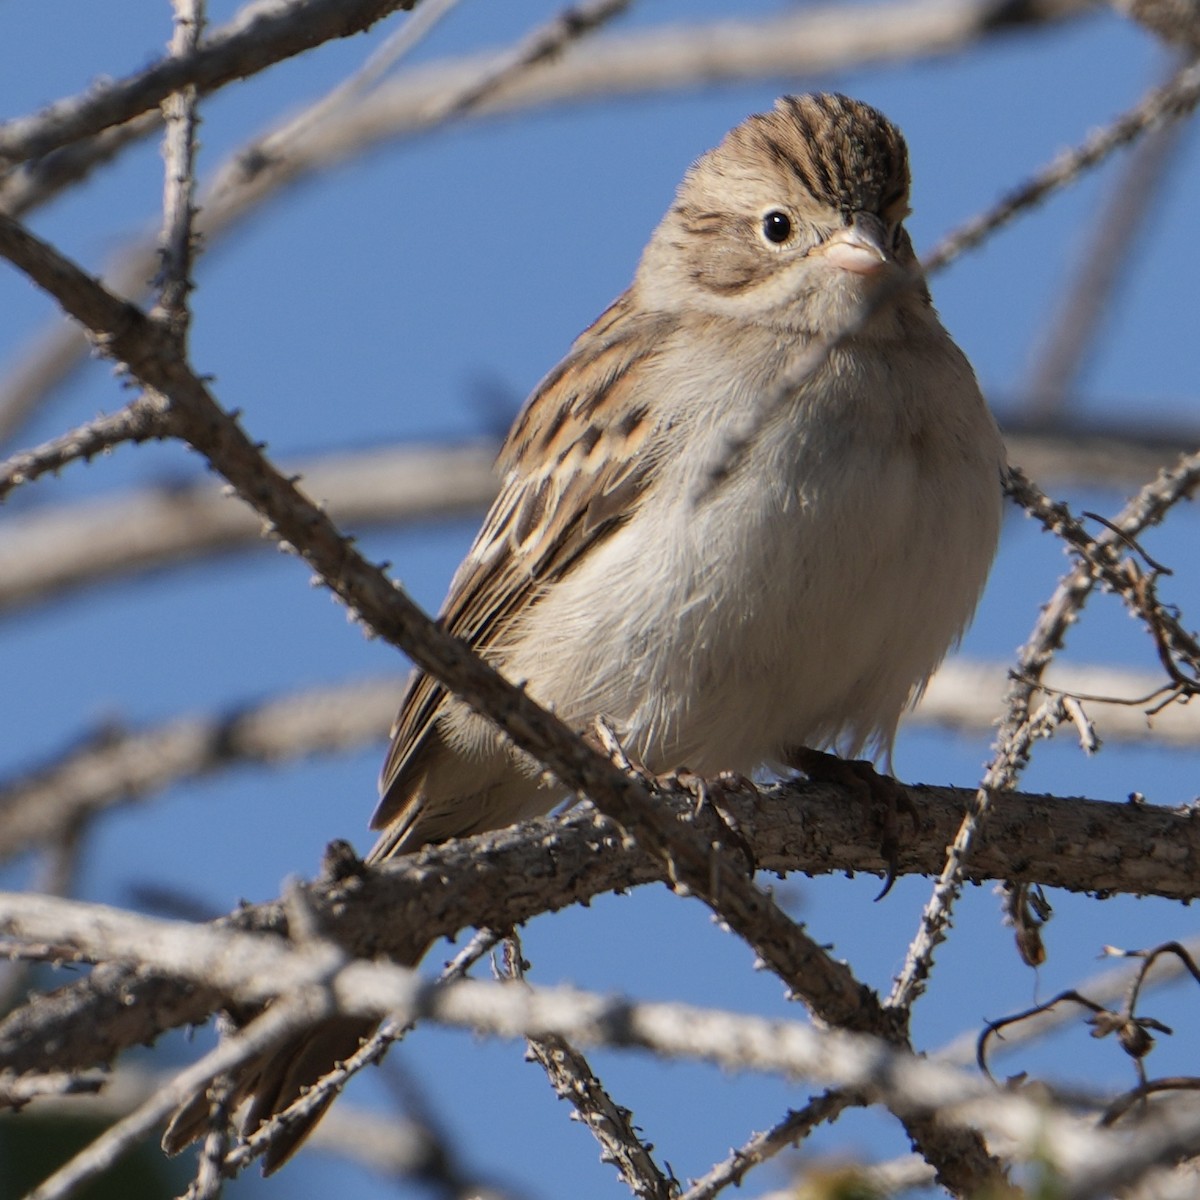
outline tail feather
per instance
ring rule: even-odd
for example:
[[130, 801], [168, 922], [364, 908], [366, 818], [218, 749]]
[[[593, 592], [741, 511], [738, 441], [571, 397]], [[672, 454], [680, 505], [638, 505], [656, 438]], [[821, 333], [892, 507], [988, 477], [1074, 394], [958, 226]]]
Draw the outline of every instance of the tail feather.
[[[370, 866], [429, 844], [502, 826], [532, 813], [548, 811], [558, 799], [555, 793], [541, 787], [538, 778], [521, 773], [508, 751], [497, 747], [490, 758], [468, 757], [450, 750], [436, 725], [423, 731], [418, 752], [393, 752], [384, 771], [384, 797], [373, 824], [386, 826], [365, 861]], [[338, 1063], [351, 1056], [378, 1025], [375, 1021], [336, 1017], [286, 1041], [235, 1073], [232, 1111], [250, 1101], [240, 1128], [249, 1134], [294, 1102]], [[208, 1132], [210, 1102], [203, 1092], [182, 1105], [166, 1128], [161, 1145], [168, 1154], [176, 1154]], [[264, 1173], [268, 1175], [286, 1162], [314, 1128], [336, 1095], [335, 1091], [313, 1112], [280, 1130], [264, 1160]], [[405, 964], [418, 964], [428, 946], [423, 944]], [[396, 784], [403, 767], [403, 787]]]
[[[242, 1125], [243, 1133], [250, 1133], [293, 1103], [336, 1064], [351, 1056], [378, 1025], [374, 1021], [337, 1017], [298, 1035], [247, 1065], [236, 1082], [232, 1106], [239, 1107], [248, 1097], [251, 1101]], [[162, 1147], [171, 1156], [208, 1132], [209, 1102], [205, 1093], [197, 1093], [175, 1113], [163, 1136]], [[280, 1131], [264, 1158], [263, 1172], [268, 1175], [285, 1163], [304, 1141], [338, 1093], [332, 1090], [318, 1108]]]

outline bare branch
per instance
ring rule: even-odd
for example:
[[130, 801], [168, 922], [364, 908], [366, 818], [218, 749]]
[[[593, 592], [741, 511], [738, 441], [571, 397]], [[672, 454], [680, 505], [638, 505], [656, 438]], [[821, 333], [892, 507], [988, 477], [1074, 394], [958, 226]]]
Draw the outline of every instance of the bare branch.
[[[341, 86], [295, 117], [236, 150], [216, 173], [201, 197], [196, 231], [210, 246], [287, 185], [369, 151], [383, 142], [415, 136], [455, 118], [486, 116], [610, 96], [773, 76], [791, 80], [799, 74], [823, 74], [874, 62], [953, 53], [981, 39], [1084, 13], [1086, 0], [1038, 0], [1015, 8], [998, 0], [974, 0], [949, 7], [939, 0], [906, 0], [847, 10], [838, 5], [804, 9], [767, 20], [669, 26], [577, 42], [561, 57], [540, 61], [534, 69], [508, 73], [469, 109], [462, 102], [512, 62], [511, 54], [484, 54], [418, 68], [369, 92], [354, 103], [333, 103]], [[0, 390], [0, 443], [11, 437], [30, 411], [81, 362], [87, 343], [73, 327], [57, 323], [42, 334], [20, 362], [6, 371]], [[128, 248], [105, 274], [110, 289], [131, 299], [140, 295], [156, 267], [154, 239], [148, 238]], [[28, 210], [35, 185], [14, 174], [11, 184], [0, 179], [0, 210], [16, 216]], [[20, 168], [36, 175], [36, 164]]]
[[[316, 883], [306, 891], [322, 932], [357, 957], [411, 958], [429, 942], [469, 927], [510, 928], [542, 912], [551, 912], [606, 892], [664, 880], [667, 870], [584, 804], [564, 815], [428, 849], [346, 881]], [[991, 816], [987, 838], [967, 864], [968, 879], [1014, 879], [1069, 889], [1193, 899], [1200, 893], [1200, 825], [1189, 810], [1014, 793]], [[0, 1021], [0, 1069], [48, 1071], [92, 1066], [177, 1025], [202, 1023], [223, 1001], [213, 988], [185, 988], [161, 977], [138, 977], [100, 966], [87, 979], [39, 1000], [37, 1009], [21, 1008]], [[877, 838], [847, 794], [830, 786], [795, 783], [763, 791], [757, 799], [730, 794], [722, 802], [765, 872], [818, 874], [851, 871], [884, 872]], [[973, 794], [967, 790], [908, 788], [923, 834], [901, 843], [898, 873], [936, 873]], [[286, 915], [279, 904], [245, 908], [229, 919], [238, 928], [286, 934]], [[680, 818], [694, 811], [693, 797], [660, 800], [665, 810]], [[718, 819], [702, 814], [696, 820], [707, 839], [721, 836]]]
[[191, 1184], [180, 1200], [218, 1200], [223, 1190], [224, 1179], [222, 1169], [230, 1137], [229, 1124], [231, 1116], [230, 1105], [232, 1087], [229, 1075], [221, 1075], [209, 1085], [208, 1095], [210, 1103], [210, 1128], [202, 1143], [198, 1157], [196, 1174]]
[[1191, 0], [1114, 0], [1113, 7], [1125, 13], [1165, 40], [1169, 44], [1194, 53], [1200, 52], [1200, 15]]
[[219, 1075], [231, 1071], [257, 1055], [264, 1053], [298, 1027], [319, 1017], [326, 1007], [322, 1002], [323, 994], [318, 988], [309, 987], [306, 992], [290, 994], [273, 1005], [242, 1030], [178, 1075], [170, 1084], [161, 1088], [133, 1112], [117, 1122], [30, 1192], [25, 1200], [65, 1200], [76, 1193], [81, 1185], [106, 1170], [127, 1153], [180, 1104]]
[[1153, 129], [1134, 147], [1096, 215], [1076, 267], [1057, 302], [1041, 344], [1040, 352], [1030, 370], [1027, 390], [1035, 406], [1031, 411], [1039, 416], [1061, 410], [1073, 396], [1080, 373], [1128, 268], [1141, 232], [1161, 194], [1166, 177], [1182, 143], [1186, 126], [1181, 122], [1169, 122]]
[[[159, 1110], [182, 1091], [185, 1080], [195, 1087], [225, 1060], [244, 1058], [252, 1036], [268, 1045], [293, 1024], [302, 1005], [310, 1018], [335, 1012], [349, 1016], [391, 1017], [407, 1022], [424, 1019], [502, 1037], [550, 1035], [592, 1045], [648, 1049], [663, 1057], [715, 1063], [726, 1068], [800, 1076], [874, 1097], [914, 1124], [921, 1114], [937, 1114], [942, 1121], [997, 1130], [1016, 1141], [1016, 1157], [1047, 1157], [1065, 1178], [1077, 1180], [1075, 1195], [1093, 1195], [1098, 1168], [1111, 1172], [1116, 1151], [1128, 1152], [1127, 1141], [1104, 1130], [1087, 1130], [1046, 1099], [993, 1089], [976, 1075], [962, 1073], [864, 1035], [821, 1030], [802, 1022], [770, 1020], [680, 1004], [641, 1003], [564, 988], [522, 988], [470, 980], [431, 985], [410, 970], [377, 962], [345, 961], [335, 948], [318, 943], [292, 948], [251, 935], [153, 921], [99, 906], [6, 895], [2, 900], [6, 924], [35, 939], [61, 929], [98, 957], [136, 958], [155, 968], [168, 970], [203, 986], [214, 982], [247, 1004], [278, 998], [260, 1019], [181, 1075], [173, 1084], [36, 1192], [37, 1200], [50, 1200], [66, 1193], [57, 1190], [66, 1179], [126, 1146], [134, 1127], [149, 1128], [151, 1106]], [[1200, 1120], [1149, 1123], [1138, 1135], [1145, 1146], [1136, 1163], [1160, 1162], [1166, 1145], [1192, 1144], [1200, 1131]], [[1123, 1153], [1117, 1164], [1123, 1179], [1137, 1178]]]
[[[1200, 648], [1174, 617], [1159, 606], [1148, 613], [1144, 577], [1126, 557], [1131, 570], [1120, 570], [1112, 548], [1135, 538], [1148, 526], [1162, 520], [1171, 507], [1200, 487], [1200, 454], [1182, 457], [1172, 471], [1164, 471], [1131, 501], [1119, 517], [1095, 540], [1086, 535], [1062, 505], [1053, 505], [1014, 468], [1005, 484], [1010, 494], [1075, 548], [1083, 560], [1060, 585], [1050, 603], [1041, 610], [1030, 639], [1022, 649], [1006, 700], [1007, 711], [996, 740], [996, 748], [970, 811], [949, 846], [946, 863], [929, 899], [890, 998], [891, 1002], [907, 1010], [924, 989], [937, 946], [945, 939], [952, 909], [961, 890], [966, 864], [974, 851], [983, 822], [994, 817], [993, 795], [1013, 789], [1034, 741], [1056, 723], [1044, 709], [1030, 714], [1031, 701], [1044, 673], [1097, 578], [1101, 578], [1143, 618], [1157, 639], [1189, 664], [1200, 680]], [[1021, 953], [1031, 965], [1041, 961], [1042, 952], [1037, 926], [1026, 918], [1025, 887], [1011, 888], [1007, 912], [1016, 930]]]
[[[263, 701], [233, 705], [225, 712], [185, 717], [147, 728], [126, 730], [111, 723], [77, 741], [46, 764], [0, 782], [0, 863], [34, 847], [54, 842], [66, 830], [111, 807], [145, 801], [172, 785], [244, 764], [265, 764], [356, 749], [387, 737], [406, 678], [399, 674], [315, 689]], [[1089, 666], [1057, 669], [1042, 685], [1052, 693], [1081, 697], [1106, 741], [1151, 742], [1169, 748], [1193, 749], [1200, 745], [1200, 708], [1173, 704], [1152, 716], [1145, 714], [1162, 692], [1159, 676]], [[907, 726], [931, 726], [975, 736], [992, 730], [1001, 712], [1009, 675], [1005, 666], [953, 659], [933, 677], [918, 707], [906, 719]]]
[[[1200, 748], [1200, 706], [1172, 704], [1150, 715], [1173, 686], [1162, 675], [1089, 665], [1058, 664], [1045, 675], [1039, 687], [1050, 696], [1060, 695], [1081, 700], [1104, 742], [1142, 743], [1148, 741], [1165, 748], [1190, 749]], [[1009, 670], [999, 665], [955, 658], [944, 664], [933, 677], [916, 709], [906, 717], [905, 725], [931, 726], [976, 735], [994, 728], [1003, 714], [1005, 693], [1011, 680]]]
[[[26, 516], [13, 516], [0, 531], [0, 609], [24, 605], [109, 579], [209, 555], [263, 546], [262, 522], [239, 505], [229, 503], [226, 489], [206, 481], [150, 488], [113, 498], [42, 508]], [[403, 444], [326, 456], [284, 467], [323, 503], [338, 525], [357, 528], [462, 515], [482, 510], [495, 496], [492, 442], [448, 446]], [[1200, 440], [1200, 430], [1155, 432], [1118, 426], [1083, 429], [1071, 423], [1054, 429], [1006, 428], [1010, 457], [1029, 477], [1070, 485], [1134, 487]], [[0, 464], [0, 491], [120, 444], [157, 435], [156, 418], [139, 403]]]
[[103, 1072], [94, 1072], [85, 1074], [61, 1072], [57, 1073], [16, 1075], [5, 1072], [0, 1074], [0, 1107], [18, 1111], [34, 1100], [39, 1101], [39, 1110], [49, 1107], [43, 1102], [48, 1098], [77, 1098], [82, 1095], [93, 1096], [103, 1088], [106, 1081]]
[[[413, 1022], [389, 1017], [346, 1059], [337, 1063], [294, 1101], [241, 1139], [239, 1143], [226, 1157], [225, 1168], [233, 1175], [257, 1158], [268, 1155], [272, 1148], [296, 1126], [321, 1112], [353, 1076], [367, 1066], [378, 1064], [391, 1046], [404, 1037], [413, 1028]], [[489, 930], [479, 930], [438, 976], [441, 982], [464, 978], [474, 963], [489, 953], [500, 938]], [[444, 1146], [434, 1157], [438, 1160], [437, 1174], [456, 1176], [462, 1174], [453, 1168]]]
[[[440, 1151], [424, 1127], [395, 1113], [382, 1115], [343, 1100], [314, 1128], [306, 1147], [357, 1163], [381, 1175], [399, 1177], [425, 1175]], [[15, 1107], [6, 1089], [10, 1086], [37, 1101], [37, 1114], [43, 1118], [83, 1119], [115, 1121], [137, 1109], [169, 1081], [171, 1076], [128, 1065], [111, 1074], [43, 1076], [28, 1075], [0, 1081], [0, 1105]]]
[[[1118, 556], [1115, 548], [1128, 546], [1145, 529], [1161, 522], [1175, 504], [1191, 497], [1200, 486], [1200, 453], [1183, 456], [1175, 466], [1147, 485], [1097, 539], [1090, 537], [1064, 504], [1052, 502], [1017, 471], [1011, 471], [1007, 490], [1033, 516], [1065, 541], [1079, 557], [1082, 565], [1059, 588], [1072, 591], [1071, 582], [1081, 573], [1084, 596], [1096, 580], [1121, 597], [1131, 612], [1140, 617], [1154, 637], [1191, 672], [1191, 680], [1200, 685], [1200, 644], [1173, 614], [1162, 608], [1153, 597], [1152, 581], [1136, 564], [1132, 555]], [[1044, 646], [1040, 643], [1022, 656], [1021, 676], [1036, 683], [1054, 651], [1049, 642]], [[1060, 616], [1055, 649], [1069, 621]], [[1039, 619], [1039, 627], [1045, 627], [1046, 609]], [[1082, 606], [1082, 596], [1069, 612]]]
[[464, 87], [449, 90], [439, 101], [429, 119], [439, 123], [472, 111], [526, 73], [530, 68], [559, 58], [566, 49], [582, 37], [601, 27], [629, 7], [630, 0], [590, 0], [584, 3], [563, 10], [526, 37], [509, 52], [499, 57], [494, 65]]
[[[1039, 480], [1043, 487], [1113, 487], [1128, 493], [1142, 487], [1147, 479], [1200, 444], [1200, 426], [1147, 428], [1147, 422], [1139, 417], [1138, 422], [1107, 421], [1089, 416], [1087, 422], [1059, 418], [1050, 422], [1008, 417], [1002, 424], [1011, 463], [1032, 479]], [[1045, 401], [1037, 397], [1015, 396], [1008, 405], [1025, 410], [1036, 408]]]
[[126, 442], [138, 443], [165, 436], [162, 427], [162, 406], [157, 397], [144, 395], [111, 416], [101, 417], [31, 450], [19, 453], [0, 464], [0, 502], [15, 487], [34, 480], [47, 473], [54, 473], [73, 461], [87, 461]]
[[[698, 82], [823, 70], [912, 55], [912, 44], [949, 53], [987, 31], [1055, 20], [1081, 12], [1087, 6], [1077, 0], [1043, 0], [1014, 9], [995, 0], [979, 0], [951, 8], [926, 1], [909, 5], [883, 4], [848, 21], [832, 6], [802, 22], [730, 22], [690, 28], [666, 27], [636, 41], [640, 59], [625, 46], [591, 72], [605, 77], [611, 95], [617, 62], [635, 78], [650, 65], [660, 88]], [[160, 104], [167, 95], [188, 84], [205, 93], [332, 39], [357, 34], [399, 8], [412, 8], [412, 0], [293, 0], [270, 8], [252, 4], [230, 24], [214, 32], [197, 54], [180, 64], [166, 58], [139, 74], [57, 103], [43, 113], [0, 124], [0, 158], [15, 163], [44, 155], [62, 146], [128, 120]], [[589, 75], [580, 62], [561, 74]], [[806, 56], [816, 58], [817, 67], [809, 67]], [[798, 60], [797, 47], [808, 53]], [[835, 59], [830, 42], [839, 48]]]
[[182, 718], [148, 730], [125, 732], [111, 727], [102, 729], [48, 765], [0, 785], [0, 861], [60, 838], [62, 832], [113, 806], [141, 801], [176, 783], [244, 763], [264, 764], [303, 756], [350, 750], [386, 738], [403, 685], [402, 675], [317, 690], [235, 708], [223, 714]]
[[[665, 1175], [654, 1160], [649, 1147], [634, 1128], [632, 1111], [615, 1103], [583, 1055], [564, 1038], [551, 1035], [527, 1038], [527, 1054], [541, 1065], [557, 1096], [572, 1105], [574, 1115], [585, 1124], [602, 1148], [602, 1161], [612, 1163], [634, 1196], [648, 1200], [672, 1200], [679, 1192], [677, 1183]], [[504, 943], [504, 978], [520, 983], [525, 977], [520, 943], [515, 933]]]
[[41, 113], [0, 123], [0, 161], [12, 165], [47, 154], [74, 141], [123, 123], [161, 104], [171, 94], [189, 86], [206, 93], [333, 39], [356, 35], [397, 10], [411, 8], [414, 0], [289, 0], [279, 4], [250, 3], [232, 22], [211, 34], [200, 49], [184, 57], [168, 56], [136, 75], [99, 85], [82, 94], [56, 102]]
[[[88, 843], [88, 825], [85, 820], [74, 824], [60, 826], [41, 848], [42, 856], [28, 890], [59, 896], [69, 896], [73, 894], [79, 880], [84, 848]], [[32, 953], [22, 953], [22, 949], [8, 944], [0, 948], [0, 957], [11, 956], [10, 962], [0, 962], [0, 1011], [8, 1011], [26, 995], [32, 978], [31, 969], [34, 963], [64, 962], [59, 952], [64, 948], [51, 945], [31, 949]]]
[[835, 1120], [847, 1107], [864, 1105], [869, 1101], [865, 1093], [855, 1093], [843, 1087], [820, 1094], [798, 1111], [789, 1111], [785, 1117], [769, 1130], [755, 1135], [682, 1193], [678, 1200], [712, 1200], [728, 1186], [739, 1186], [747, 1173], [807, 1137], [818, 1125]]
[[[141, 116], [89, 138], [80, 140], [42, 157], [23, 163], [0, 176], [0, 210], [16, 219], [44, 204], [71, 186], [87, 178], [94, 170], [115, 158], [129, 145], [143, 139], [159, 127], [161, 115], [158, 111], [148, 111]], [[0, 440], [3, 440], [4, 421], [0, 419]]]
[[[1076, 1018], [1076, 1014], [1065, 1008], [1046, 1011], [1006, 1030], [1004, 1040], [993, 1049], [993, 1055], [1008, 1054], [1031, 1041], [1044, 1037]], [[1105, 970], [1075, 984], [1073, 990], [1088, 996], [1104, 1006], [1129, 993], [1143, 967], [1140, 963], [1136, 966], [1123, 965]], [[934, 1054], [938, 1060], [964, 1065], [975, 1062], [979, 1036], [977, 1031], [969, 1031], [962, 1034]], [[1179, 979], [1187, 971], [1182, 961], [1172, 956], [1158, 959], [1154, 973], [1146, 982], [1146, 990], [1162, 987]], [[1200, 938], [1193, 938], [1183, 944], [1192, 956], [1200, 954]]]
[[[352, 870], [294, 894], [290, 904], [243, 912], [172, 947], [152, 928], [105, 917], [104, 928], [84, 935], [65, 908], [51, 914], [76, 940], [50, 942], [29, 910], [11, 904], [6, 950], [57, 947], [104, 960], [84, 982], [29, 1002], [0, 1024], [0, 1066], [28, 1061], [44, 1072], [79, 1063], [85, 1037], [90, 1061], [227, 1003], [268, 1004], [283, 987], [300, 987], [316, 1013], [400, 1011], [492, 1030], [604, 1044], [629, 1044], [672, 1055], [654, 1021], [701, 1029], [706, 1061], [734, 1065], [734, 1051], [716, 1049], [716, 1027], [726, 1014], [657, 1011], [629, 1000], [601, 1010], [592, 996], [535, 994], [519, 1012], [510, 997], [427, 986], [372, 961], [392, 953], [404, 958], [439, 931], [575, 903], [592, 889], [664, 878], [677, 893], [698, 895], [822, 1020], [878, 1039], [851, 1047], [859, 1057], [886, 1042], [868, 1077], [840, 1068], [811, 1076], [834, 1089], [715, 1169], [704, 1182], [713, 1196], [825, 1114], [856, 1102], [889, 1106], [942, 1184], [958, 1194], [1006, 1194], [1005, 1166], [978, 1134], [1015, 1139], [1014, 1160], [1054, 1147], [1050, 1168], [1061, 1171], [1064, 1194], [1090, 1195], [1140, 1178], [1196, 1142], [1200, 1124], [1148, 1122], [1145, 1130], [1083, 1130], [1060, 1098], [957, 1093], [954, 1113], [921, 1099], [909, 1075], [908, 1018], [964, 880], [997, 873], [1027, 882], [1070, 880], [1068, 885], [1192, 896], [1198, 850], [1187, 813], [1019, 796], [1012, 790], [1035, 741], [1068, 722], [1092, 744], [1109, 728], [1103, 692], [1045, 668], [1063, 640], [1052, 619], [1038, 625], [1021, 659], [1031, 668], [1011, 685], [996, 755], [963, 820], [963, 795], [913, 795], [923, 827], [895, 870], [943, 869], [890, 1004], [885, 1004], [740, 873], [740, 860], [720, 845], [731, 828], [770, 848], [759, 864], [824, 861], [878, 868], [878, 838], [850, 805], [852, 831], [839, 841], [811, 801], [771, 832], [774, 796], [797, 794], [792, 786], [756, 799], [742, 823], [732, 797], [726, 825], [618, 769], [431, 623], [251, 441], [185, 360], [189, 189], [182, 183], [169, 196], [168, 323], [122, 300], [12, 221], [0, 219], [0, 250], [48, 290], [146, 392], [117, 418], [40, 451], [0, 475], [0, 490], [125, 437], [173, 437], [197, 449], [258, 513], [268, 532], [304, 559], [353, 614], [498, 723], [516, 745], [541, 759], [571, 795], [592, 795], [607, 820], [581, 809], [561, 820], [479, 839], [467, 864], [452, 845], [397, 866], [416, 873]], [[1138, 532], [1200, 487], [1200, 455], [1192, 455], [1145, 490], [1100, 536], [1013, 474], [1010, 491], [1081, 556], [1081, 579], [1056, 617], [1072, 620], [1096, 580], [1116, 590], [1151, 632], [1165, 675], [1111, 721], [1134, 736], [1150, 717], [1187, 718], [1182, 701], [1200, 689], [1200, 642], [1156, 593], [1161, 569], [1138, 544]], [[171, 762], [92, 758], [109, 775], [98, 781], [69, 776], [82, 754], [41, 774], [56, 828], [77, 796], [98, 810], [132, 787], [160, 788], [177, 771], [199, 772], [231, 760], [195, 722], [164, 750]], [[1197, 102], [1200, 79], [1184, 74], [1061, 163], [967, 228], [941, 261], [971, 243], [980, 221], [998, 224], [1158, 118]], [[562, 47], [571, 30], [513, 51], [509, 64], [442, 91], [421, 119], [441, 119], [463, 105], [498, 111], [541, 73], [527, 68]], [[218, 1068], [207, 1176], [193, 1190], [216, 1194], [222, 1170], [251, 1144], [227, 1151]], [[195, 533], [164, 528], [154, 551], [128, 551], [119, 570], [200, 545]], [[47, 1187], [69, 1190], [127, 1142], [114, 1134]], [[726, 1023], [720, 1034], [758, 1070], [763, 1031]], [[229, 723], [238, 757], [266, 755], [272, 741], [253, 737], [241, 713]], [[674, 1181], [629, 1159], [641, 1193], [667, 1196]], [[76, 583], [102, 570], [71, 550], [54, 564]], [[563, 1086], [591, 1093], [591, 1073], [580, 1059], [558, 1074]], [[620, 1153], [642, 1150], [629, 1122], [614, 1121]], [[606, 1097], [583, 1110], [608, 1119], [625, 1115]], [[312, 129], [337, 116], [341, 101], [332, 95]], [[193, 43], [176, 54], [193, 67], [206, 49]], [[269, 981], [249, 974], [251, 939], [257, 968], [277, 968]], [[622, 5], [598, 0], [587, 9], [599, 19]], [[340, 1065], [323, 1087], [335, 1090], [349, 1072]], [[289, 933], [298, 945], [249, 933]], [[581, 844], [588, 860], [565, 874]], [[176, 145], [175, 162], [192, 144], [189, 133]], [[558, 1017], [573, 1003], [575, 1025]], [[991, 796], [1006, 790], [1004, 813]], [[993, 25], [1013, 9], [991, 10]], [[976, 837], [986, 815], [986, 845]], [[1136, 1164], [1123, 1152], [1136, 1141]]]
[[1149, 91], [1139, 103], [1105, 127], [1091, 134], [1075, 149], [1061, 153], [1054, 162], [1008, 193], [993, 207], [968, 222], [942, 240], [923, 260], [927, 272], [939, 270], [1017, 216], [1045, 199], [1056, 190], [1073, 182], [1085, 171], [1101, 163], [1118, 149], [1132, 142], [1163, 120], [1173, 120], [1189, 115], [1200, 101], [1200, 62], [1179, 69], [1168, 84]]
[[[159, 300], [152, 315], [167, 322], [184, 347], [190, 316], [187, 306], [194, 247], [193, 240], [196, 134], [198, 123], [196, 108], [197, 94], [195, 85], [185, 85], [164, 98], [162, 105], [165, 127], [163, 152], [165, 168], [162, 235], [160, 241]], [[176, 28], [169, 48], [172, 58], [182, 63], [194, 57], [198, 50], [205, 21], [204, 0], [173, 0]]]
[[[230, 496], [226, 487], [202, 481], [146, 489], [122, 496], [42, 509], [9, 519], [0, 533], [0, 610], [34, 603], [88, 586], [106, 578], [122, 577], [205, 556], [264, 546], [262, 519]], [[448, 518], [478, 512], [492, 500], [496, 488], [492, 443], [470, 443], [459, 447], [405, 446], [329, 456], [306, 463], [285, 464], [285, 471], [321, 502], [340, 525], [362, 529], [380, 524]], [[9, 460], [7, 479], [17, 480], [59, 468], [76, 457], [86, 458], [122, 442], [160, 435], [156, 410], [140, 401], [112, 417], [92, 423], [36, 450]], [[5, 478], [5, 466], [0, 466], [0, 490]]]

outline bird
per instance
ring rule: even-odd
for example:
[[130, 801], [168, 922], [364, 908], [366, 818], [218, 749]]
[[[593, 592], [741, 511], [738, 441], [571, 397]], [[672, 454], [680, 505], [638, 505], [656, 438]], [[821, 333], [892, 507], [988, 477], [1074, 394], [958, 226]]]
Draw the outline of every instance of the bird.
[[[602, 717], [631, 759], [653, 774], [683, 767], [699, 776], [805, 767], [818, 752], [889, 761], [899, 720], [973, 617], [997, 548], [1005, 454], [1002, 440], [967, 359], [938, 319], [905, 226], [911, 189], [907, 146], [899, 128], [869, 104], [834, 93], [782, 96], [770, 111], [747, 117], [691, 166], [642, 256], [632, 284], [580, 336], [525, 403], [499, 453], [499, 492], [451, 584], [439, 620], [491, 664], [577, 730]], [[403, 697], [382, 771], [371, 863], [550, 812], [567, 797], [538, 763], [430, 675], [417, 672]], [[299, 1036], [243, 1074], [236, 1091], [251, 1098], [247, 1130], [281, 1110], [371, 1031], [360, 1022], [338, 1021]], [[199, 1096], [176, 1115], [163, 1144], [175, 1151], [204, 1131], [208, 1104]], [[321, 1113], [273, 1142], [264, 1170], [283, 1164]]]

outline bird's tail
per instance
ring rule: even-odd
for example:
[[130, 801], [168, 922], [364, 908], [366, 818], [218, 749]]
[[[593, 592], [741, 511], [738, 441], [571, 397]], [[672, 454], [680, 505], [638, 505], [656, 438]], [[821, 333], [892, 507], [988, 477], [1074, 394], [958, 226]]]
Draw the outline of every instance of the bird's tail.
[[[260, 1058], [247, 1064], [238, 1074], [230, 1107], [235, 1109], [249, 1098], [250, 1104], [242, 1124], [243, 1133], [252, 1133], [259, 1125], [286, 1109], [331, 1069], [354, 1053], [364, 1039], [370, 1037], [378, 1023], [368, 1019], [334, 1018], [293, 1037]], [[195, 1095], [176, 1111], [163, 1136], [162, 1145], [167, 1154], [176, 1154], [209, 1131], [209, 1099], [203, 1091]], [[285, 1163], [309, 1135], [337, 1094], [333, 1089], [321, 1105], [281, 1130], [264, 1157], [263, 1174], [269, 1174]]]

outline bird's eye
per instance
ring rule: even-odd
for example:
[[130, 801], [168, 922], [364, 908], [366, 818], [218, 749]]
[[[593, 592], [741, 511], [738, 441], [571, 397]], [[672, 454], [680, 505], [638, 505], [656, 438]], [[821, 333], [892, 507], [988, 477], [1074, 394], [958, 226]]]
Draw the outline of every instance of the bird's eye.
[[763, 236], [770, 242], [777, 245], [786, 242], [791, 235], [793, 226], [791, 219], [787, 214], [779, 210], [772, 210], [765, 215], [762, 220], [762, 226]]

